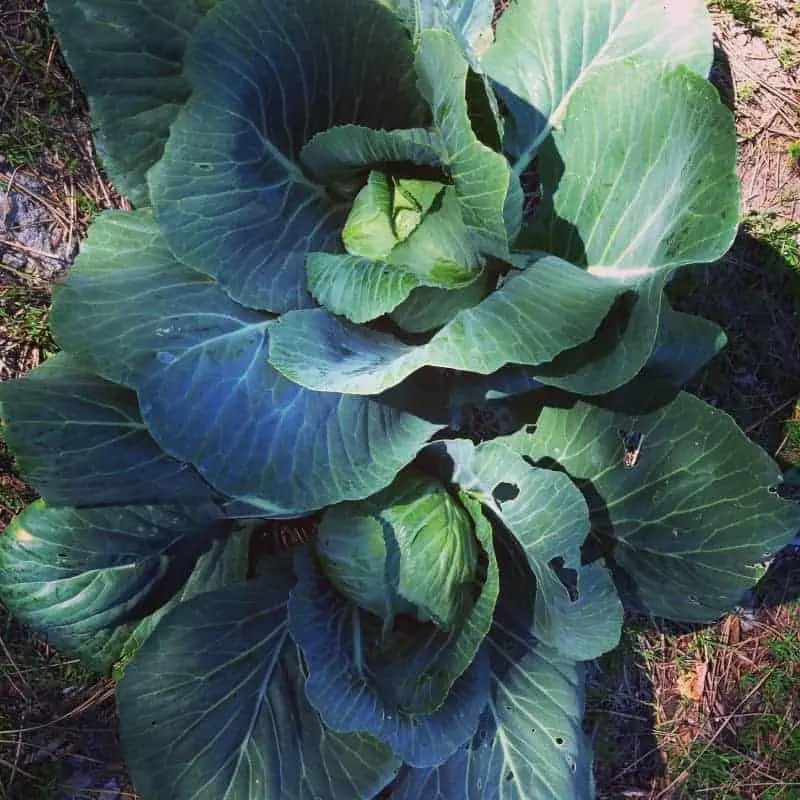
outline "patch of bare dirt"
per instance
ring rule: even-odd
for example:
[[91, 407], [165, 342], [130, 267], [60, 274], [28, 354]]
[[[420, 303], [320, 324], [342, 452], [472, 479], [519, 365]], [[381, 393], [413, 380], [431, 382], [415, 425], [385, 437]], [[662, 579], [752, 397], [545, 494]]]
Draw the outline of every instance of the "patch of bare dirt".
[[715, 15], [718, 44], [725, 57], [730, 72], [740, 150], [739, 173], [742, 184], [742, 211], [772, 211], [784, 219], [800, 221], [800, 152], [797, 158], [791, 154], [793, 143], [800, 141], [800, 15], [794, 3], [776, 0], [760, 0], [752, 25], [745, 24], [724, 13]]

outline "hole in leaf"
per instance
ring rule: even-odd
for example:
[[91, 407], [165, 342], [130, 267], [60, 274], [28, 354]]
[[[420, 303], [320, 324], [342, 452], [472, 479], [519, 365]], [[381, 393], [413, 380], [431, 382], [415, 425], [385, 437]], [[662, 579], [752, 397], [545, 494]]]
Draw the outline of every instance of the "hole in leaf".
[[518, 487], [512, 484], [506, 482], [502, 482], [495, 487], [492, 494], [494, 500], [500, 505], [505, 502], [515, 499], [519, 495], [520, 491]]
[[557, 737], [555, 738], [555, 742], [558, 746], [562, 746], [564, 743], [564, 739], [561, 737]]

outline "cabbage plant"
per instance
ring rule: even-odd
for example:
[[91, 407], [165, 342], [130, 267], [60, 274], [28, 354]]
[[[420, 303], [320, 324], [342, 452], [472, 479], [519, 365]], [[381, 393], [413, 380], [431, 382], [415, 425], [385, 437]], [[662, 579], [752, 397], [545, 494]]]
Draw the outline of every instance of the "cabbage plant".
[[[397, 800], [590, 800], [594, 796], [590, 742], [582, 730], [585, 664], [618, 644], [624, 609], [689, 622], [710, 622], [731, 608], [800, 525], [799, 509], [778, 497], [779, 468], [722, 413], [680, 389], [725, 343], [719, 327], [671, 309], [663, 290], [675, 271], [720, 259], [735, 237], [738, 209], [734, 122], [706, 77], [712, 61], [711, 25], [702, 0], [673, 4], [652, 0], [515, 0], [493, 28], [492, 0], [49, 0], [49, 10], [67, 58], [88, 97], [103, 165], [136, 210], [105, 212], [94, 222], [70, 275], [55, 293], [51, 325], [62, 351], [20, 380], [0, 386], [6, 437], [41, 498], [18, 516], [0, 540], [0, 595], [9, 608], [57, 646], [118, 677], [121, 739], [136, 786], [144, 800], [390, 799]], [[305, 533], [278, 540], [268, 532], [294, 525]]]

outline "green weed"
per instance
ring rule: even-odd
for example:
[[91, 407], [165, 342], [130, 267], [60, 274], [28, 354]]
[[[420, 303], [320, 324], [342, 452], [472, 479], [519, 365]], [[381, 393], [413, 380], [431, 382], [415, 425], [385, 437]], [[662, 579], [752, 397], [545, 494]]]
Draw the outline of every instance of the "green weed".
[[0, 484], [0, 506], [7, 510], [10, 514], [15, 515], [21, 512], [28, 503], [25, 493], [15, 486], [11, 485]]
[[79, 95], [57, 53], [54, 34], [43, 4], [30, 8], [5, 11], [3, 16], [2, 65], [0, 72], [0, 97], [5, 101], [0, 104], [0, 150], [12, 167], [26, 166], [34, 168], [49, 160], [49, 153], [69, 139], [71, 122]]
[[796, 140], [789, 143], [787, 147], [787, 155], [794, 166], [800, 167], [800, 140]]
[[746, 761], [745, 756], [714, 744], [698, 739], [691, 746], [684, 756], [672, 767], [676, 775], [687, 769], [688, 773], [686, 782], [682, 786], [682, 797], [707, 800], [743, 800], [742, 796], [728, 790], [727, 786], [731, 784], [733, 775]]
[[49, 136], [42, 119], [24, 111], [13, 122], [9, 131], [0, 134], [0, 149], [4, 154], [9, 164], [13, 167], [24, 166], [33, 163], [39, 159], [50, 143]]
[[787, 71], [792, 70], [797, 66], [799, 58], [798, 53], [792, 46], [785, 45], [776, 49], [775, 54], [782, 67]]
[[15, 286], [3, 289], [0, 293], [0, 332], [4, 340], [20, 342], [39, 349], [45, 357], [58, 349], [49, 332], [49, 291]]
[[[742, 227], [754, 237], [773, 251], [775, 261], [783, 261], [796, 273], [800, 274], [800, 223], [780, 220], [772, 213], [751, 212], [742, 219]], [[800, 141], [798, 141], [796, 152], [800, 158]]]
[[91, 223], [94, 218], [100, 213], [100, 208], [94, 199], [83, 193], [79, 193], [77, 196], [77, 201], [78, 211], [87, 224]]
[[725, 11], [731, 14], [736, 20], [745, 25], [750, 25], [756, 20], [756, 8], [754, 0], [718, 0], [717, 4], [721, 10]]
[[747, 103], [753, 99], [757, 88], [755, 84], [750, 82], [745, 82], [738, 88], [738, 99], [740, 102]]

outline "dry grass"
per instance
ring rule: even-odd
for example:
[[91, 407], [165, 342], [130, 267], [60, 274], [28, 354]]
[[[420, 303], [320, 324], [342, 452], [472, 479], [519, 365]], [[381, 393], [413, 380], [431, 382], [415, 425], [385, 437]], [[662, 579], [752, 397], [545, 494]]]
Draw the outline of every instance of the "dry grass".
[[[48, 25], [43, 0], [5, 0], [0, 6], [0, 380], [11, 379], [33, 368], [56, 349], [47, 327], [52, 284], [67, 257], [74, 253], [92, 218], [100, 209], [126, 206], [105, 180], [94, 158], [87, 107], [62, 59]], [[116, 798], [116, 789], [90, 793], [68, 782], [87, 768], [97, 777], [97, 786], [112, 778], [123, 791], [119, 798], [131, 798], [116, 741], [113, 690], [109, 682], [87, 673], [74, 659], [64, 658], [13, 621], [0, 606], [0, 797], [4, 800], [49, 800], [66, 792], [75, 797]], [[0, 523], [3, 527], [36, 495], [19, 478], [12, 458], [0, 440]], [[20, 241], [24, 232], [10, 225], [9, 195], [22, 194], [43, 229], [40, 248], [34, 249]]]
[[[7, 800], [49, 800], [66, 795], [72, 798], [128, 800], [135, 798], [126, 776], [119, 752], [113, 684], [86, 671], [76, 659], [65, 658], [18, 626], [0, 609], [0, 693], [0, 798]], [[91, 773], [94, 786], [108, 785], [108, 790], [85, 791], [76, 777]]]
[[[100, 209], [126, 206], [104, 179], [94, 157], [89, 118], [85, 102], [61, 56], [48, 23], [43, 0], [4, 0], [0, 14], [0, 285], [21, 285], [40, 288], [53, 278], [63, 255], [72, 256], [91, 219]], [[19, 241], [20, 232], [6, 224], [9, 213], [9, 195], [18, 191], [41, 212], [39, 224], [46, 227], [45, 247], [32, 248]]]
[[650, 800], [694, 800], [700, 798], [755, 800], [795, 800], [800, 794], [800, 610], [796, 603], [776, 606], [764, 606], [756, 614], [726, 617], [719, 625], [687, 631], [674, 626], [651, 626], [632, 620], [632, 629], [619, 652], [603, 659], [590, 684], [590, 721], [595, 725], [602, 756], [598, 764], [604, 798], [641, 797]]
[[743, 212], [770, 210], [784, 218], [800, 222], [800, 172], [797, 161], [789, 155], [792, 144], [800, 140], [800, 84], [798, 80], [800, 61], [800, 14], [795, 3], [788, 0], [740, 0], [739, 6], [749, 10], [749, 22], [744, 22], [748, 15], [740, 12], [739, 19], [731, 13], [719, 13], [715, 19], [719, 42], [731, 76], [730, 89], [735, 105], [740, 151], [739, 168], [742, 185]]

